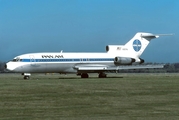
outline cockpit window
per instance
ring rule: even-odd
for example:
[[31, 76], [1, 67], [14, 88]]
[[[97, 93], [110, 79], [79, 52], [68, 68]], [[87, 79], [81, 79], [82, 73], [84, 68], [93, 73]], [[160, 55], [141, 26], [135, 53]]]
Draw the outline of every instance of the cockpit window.
[[11, 60], [14, 62], [16, 62], [16, 59]]
[[15, 58], [11, 61], [16, 62], [22, 61], [22, 58], [21, 60], [18, 56], [17, 58]]

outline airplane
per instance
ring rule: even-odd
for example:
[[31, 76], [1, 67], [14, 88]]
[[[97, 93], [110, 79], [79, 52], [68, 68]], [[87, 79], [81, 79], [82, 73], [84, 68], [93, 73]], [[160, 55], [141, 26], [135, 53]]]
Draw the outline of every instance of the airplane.
[[87, 78], [89, 77], [88, 73], [99, 73], [98, 77], [101, 78], [106, 78], [107, 76], [106, 72], [114, 71], [118, 71], [124, 69], [132, 69], [153, 68], [163, 68], [163, 66], [162, 65], [154, 66], [133, 66], [135, 65], [139, 65], [145, 62], [144, 61], [144, 60], [140, 57], [148, 45], [151, 40], [160, 36], [165, 35], [172, 35], [170, 34], [155, 34], [143, 32], [139, 32], [135, 34], [135, 36], [124, 45], [107, 45], [106, 48], [106, 52], [100, 53], [95, 53], [97, 52], [92, 53], [76, 52], [56, 52], [50, 53], [52, 52], [33, 53], [25, 54], [17, 56], [12, 60], [6, 63], [5, 68], [9, 71], [20, 73], [24, 74], [24, 79], [29, 79], [31, 75], [31, 73], [65, 73], [63, 74], [70, 73], [76, 73], [77, 75], [81, 75], [81, 78]]

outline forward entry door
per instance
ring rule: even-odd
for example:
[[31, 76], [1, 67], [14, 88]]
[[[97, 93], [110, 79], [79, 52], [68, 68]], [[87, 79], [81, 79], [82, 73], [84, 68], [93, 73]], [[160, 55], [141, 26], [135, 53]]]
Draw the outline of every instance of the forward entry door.
[[34, 55], [30, 55], [30, 61], [31, 65], [36, 65], [36, 61]]

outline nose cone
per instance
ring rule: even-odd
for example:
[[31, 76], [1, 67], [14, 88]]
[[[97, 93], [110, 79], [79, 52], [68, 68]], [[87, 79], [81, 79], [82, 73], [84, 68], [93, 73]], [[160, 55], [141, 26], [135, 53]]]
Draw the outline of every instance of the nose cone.
[[5, 63], [4, 68], [7, 69], [7, 65]]
[[6, 63], [4, 67], [5, 67], [5, 69], [9, 71], [13, 71], [15, 68], [15, 67], [11, 62], [7, 62], [9, 63]]

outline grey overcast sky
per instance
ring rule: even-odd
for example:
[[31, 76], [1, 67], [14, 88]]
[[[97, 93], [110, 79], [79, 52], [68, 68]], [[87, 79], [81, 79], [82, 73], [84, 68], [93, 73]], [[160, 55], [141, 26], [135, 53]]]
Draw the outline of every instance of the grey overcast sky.
[[14, 58], [15, 56], [26, 53], [41, 52], [59, 52], [62, 50], [65, 52], [105, 52], [105, 46], [111, 44], [123, 45], [129, 40], [138, 32], [149, 32], [157, 34], [164, 33], [173, 33], [176, 35], [170, 36], [165, 36], [152, 40], [148, 47], [141, 56], [147, 62], [157, 62], [168, 63], [179, 62], [179, 0], [0, 0], [0, 61], [7, 61]]

